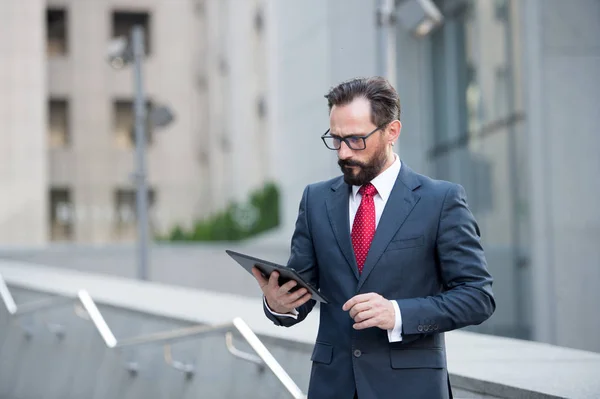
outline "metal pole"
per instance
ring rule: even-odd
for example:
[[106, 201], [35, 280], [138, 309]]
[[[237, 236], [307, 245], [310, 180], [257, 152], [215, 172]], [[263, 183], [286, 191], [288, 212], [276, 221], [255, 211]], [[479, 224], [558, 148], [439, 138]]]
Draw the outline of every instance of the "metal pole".
[[146, 145], [146, 111], [145, 96], [143, 84], [143, 72], [142, 67], [144, 56], [144, 31], [142, 26], [134, 26], [132, 30], [132, 46], [134, 62], [134, 83], [135, 101], [134, 105], [135, 121], [136, 173], [135, 171], [136, 189], [136, 199], [138, 230], [138, 278], [142, 280], [148, 280], [148, 242], [149, 238], [148, 227], [148, 192], [146, 178], [146, 163], [145, 159]]
[[377, 66], [379, 75], [386, 78], [392, 86], [396, 87], [396, 43], [395, 20], [394, 16], [395, 10], [394, 0], [377, 0], [377, 16], [379, 29], [378, 36], [378, 55], [377, 53], [378, 62]]
[[[520, 203], [521, 187], [518, 166], [518, 151], [517, 134], [515, 124], [518, 122], [508, 123], [508, 145], [509, 191], [511, 203], [511, 242], [514, 272], [515, 318], [517, 323], [516, 338], [525, 339], [531, 339], [531, 329], [529, 325], [528, 309], [529, 303], [526, 294], [527, 289], [524, 283], [530, 281], [527, 275], [528, 260], [522, 250], [523, 246], [522, 240], [523, 232], [520, 223]], [[517, 113], [515, 89], [515, 66], [513, 52], [513, 23], [512, 12], [513, 2], [505, 2], [504, 7], [505, 18], [504, 33], [506, 61], [508, 78], [507, 83], [507, 115], [512, 118]]]

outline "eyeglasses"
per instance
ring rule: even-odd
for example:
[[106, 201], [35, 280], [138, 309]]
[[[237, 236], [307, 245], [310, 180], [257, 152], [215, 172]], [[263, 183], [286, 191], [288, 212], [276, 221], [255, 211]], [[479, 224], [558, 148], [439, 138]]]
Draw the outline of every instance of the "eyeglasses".
[[374, 130], [366, 135], [362, 136], [355, 135], [351, 135], [343, 137], [335, 135], [329, 135], [330, 129], [327, 130], [321, 137], [324, 143], [328, 149], [333, 150], [339, 150], [341, 147], [341, 143], [344, 142], [350, 149], [355, 150], [364, 150], [366, 147], [366, 139], [376, 132], [383, 128], [385, 125], [378, 127]]

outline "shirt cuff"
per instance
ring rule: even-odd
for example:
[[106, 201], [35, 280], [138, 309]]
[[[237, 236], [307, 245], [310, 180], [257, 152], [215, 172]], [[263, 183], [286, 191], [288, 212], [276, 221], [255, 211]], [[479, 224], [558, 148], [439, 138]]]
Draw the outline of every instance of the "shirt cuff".
[[283, 314], [272, 311], [269, 307], [266, 300], [266, 297], [263, 296], [263, 301], [266, 308], [270, 313], [276, 316], [285, 317], [291, 317], [295, 319], [297, 319], [299, 314], [297, 310], [298, 309], [293, 309], [291, 313], [289, 313]]
[[393, 300], [392, 299], [392, 303], [394, 307], [395, 315], [395, 327], [391, 330], [387, 330], [388, 334], [388, 338], [389, 342], [398, 342], [402, 341], [402, 320], [400, 310], [397, 301]]

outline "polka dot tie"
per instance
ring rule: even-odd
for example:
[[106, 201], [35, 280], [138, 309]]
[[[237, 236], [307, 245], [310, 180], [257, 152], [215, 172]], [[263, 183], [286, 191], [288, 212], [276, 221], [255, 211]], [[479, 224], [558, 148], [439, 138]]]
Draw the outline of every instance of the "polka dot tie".
[[365, 261], [373, 238], [375, 234], [376, 226], [375, 206], [373, 197], [377, 194], [377, 190], [371, 183], [367, 183], [358, 190], [362, 198], [354, 220], [351, 236], [359, 273], [362, 273]]

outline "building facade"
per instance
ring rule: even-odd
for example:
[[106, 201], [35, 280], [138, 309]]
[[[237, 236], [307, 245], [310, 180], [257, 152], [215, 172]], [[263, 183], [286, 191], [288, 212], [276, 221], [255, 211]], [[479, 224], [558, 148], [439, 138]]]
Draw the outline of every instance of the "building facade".
[[206, 193], [197, 181], [202, 178], [206, 168], [198, 159], [202, 144], [201, 135], [207, 119], [200, 110], [205, 107], [206, 95], [198, 83], [202, 77], [199, 36], [204, 19], [193, 1], [166, 2], [150, 0], [128, 1], [86, 1], [50, 0], [47, 5], [48, 52], [49, 162], [49, 206], [51, 221], [50, 239], [76, 242], [101, 243], [132, 240], [136, 233], [135, 185], [133, 180], [135, 153], [133, 106], [134, 90], [132, 68], [113, 69], [107, 59], [109, 41], [120, 36], [128, 37], [132, 25], [141, 24], [145, 31], [144, 80], [148, 105], [165, 104], [174, 111], [174, 123], [161, 131], [147, 124], [147, 167], [152, 228], [160, 232], [173, 223], [184, 223], [194, 216], [201, 215]]
[[[248, 192], [264, 182], [268, 168], [261, 150], [266, 131], [264, 99], [261, 95], [266, 73], [261, 36], [263, 25], [259, 1], [245, 2], [207, 0], [105, 0], [101, 1], [49, 0], [47, 14], [48, 35], [49, 181], [50, 240], [92, 243], [127, 242], [136, 238], [135, 186], [132, 176], [135, 170], [135, 147], [132, 109], [134, 94], [132, 68], [113, 69], [105, 58], [110, 40], [120, 36], [128, 37], [132, 25], [141, 24], [145, 29], [146, 55], [144, 66], [144, 80], [148, 106], [167, 105], [176, 117], [172, 124], [160, 130], [148, 124], [147, 149], [150, 219], [152, 230], [160, 234], [168, 233], [175, 225], [190, 228], [195, 220], [221, 210], [232, 200], [243, 200]], [[255, 158], [239, 162], [239, 153], [256, 153]]]
[[47, 162], [46, 137], [46, 64], [43, 25], [38, 22], [44, 19], [45, 5], [43, 0], [0, 2], [0, 142], [0, 226], [0, 245], [44, 245], [47, 241], [47, 181], [46, 166]]
[[[277, 104], [273, 156], [284, 195], [282, 230], [274, 236], [286, 241], [291, 237], [303, 186], [338, 174], [334, 155], [323, 147], [318, 136], [327, 129], [328, 117], [324, 95], [330, 86], [352, 76], [384, 74], [395, 83], [401, 97], [403, 130], [397, 147], [403, 161], [416, 171], [464, 185], [471, 209], [478, 219], [499, 308], [491, 319], [473, 331], [535, 340], [600, 352], [600, 319], [595, 308], [600, 299], [596, 286], [600, 283], [600, 210], [595, 204], [600, 193], [600, 156], [600, 138], [593, 128], [599, 124], [597, 83], [600, 79], [600, 55], [595, 38], [600, 37], [600, 3], [592, 0], [556, 1], [536, 0], [520, 1], [440, 0], [433, 3], [444, 17], [442, 25], [423, 37], [403, 24], [400, 13], [407, 0], [393, 2], [393, 38], [386, 34], [390, 26], [378, 23], [386, 1], [331, 1], [322, 3], [309, 1], [293, 5], [272, 2], [272, 17], [279, 28], [275, 47], [273, 95]], [[391, 56], [396, 61], [393, 73], [386, 66]]]

